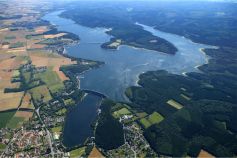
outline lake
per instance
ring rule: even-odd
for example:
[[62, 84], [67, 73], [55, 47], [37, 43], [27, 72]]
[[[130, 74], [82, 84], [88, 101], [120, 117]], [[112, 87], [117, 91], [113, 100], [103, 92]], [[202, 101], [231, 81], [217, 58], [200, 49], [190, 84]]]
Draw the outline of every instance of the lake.
[[[81, 77], [81, 88], [97, 91], [104, 94], [112, 99], [119, 101], [124, 101], [126, 98], [124, 92], [127, 87], [137, 84], [139, 74], [152, 70], [163, 69], [176, 74], [181, 74], [188, 72], [199, 71], [196, 67], [204, 64], [208, 62], [208, 58], [201, 50], [201, 48], [214, 48], [211, 46], [194, 43], [190, 40], [181, 36], [176, 35], [159, 31], [149, 26], [138, 24], [154, 35], [165, 39], [173, 44], [177, 47], [178, 51], [175, 55], [171, 55], [153, 51], [133, 48], [129, 46], [120, 46], [118, 50], [106, 50], [101, 48], [100, 45], [105, 42], [109, 41], [111, 37], [105, 33], [106, 29], [104, 28], [90, 28], [76, 24], [72, 20], [59, 17], [59, 16], [62, 11], [58, 11], [47, 14], [43, 18], [44, 20], [48, 20], [51, 24], [56, 25], [59, 31], [65, 31], [73, 33], [80, 37], [80, 43], [66, 48], [67, 53], [72, 56], [87, 59], [102, 61], [106, 62], [102, 67], [85, 72]], [[96, 117], [97, 108], [101, 98], [93, 95], [89, 95], [72, 110], [68, 113], [64, 129], [63, 143], [69, 147], [83, 143], [86, 138], [93, 135], [92, 130], [90, 126]]]
[[92, 94], [88, 94], [80, 103], [71, 109], [69, 111], [67, 115], [64, 127], [63, 136], [63, 144], [68, 147], [72, 147], [81, 144], [83, 144], [85, 140], [89, 137], [93, 136], [93, 130], [91, 127], [91, 125], [95, 120], [97, 116], [97, 111], [100, 105], [102, 98]]
[[100, 47], [101, 44], [108, 41], [112, 37], [105, 33], [106, 29], [104, 28], [91, 28], [82, 26], [77, 24], [72, 20], [59, 17], [59, 16], [62, 11], [58, 11], [47, 14], [42, 18], [57, 26], [58, 30], [74, 33], [80, 37], [80, 43], [66, 48], [68, 54], [76, 57], [100, 61], [104, 61], [105, 65], [100, 68], [89, 71], [83, 74], [81, 81], [81, 88], [93, 90], [100, 92], [115, 100], [125, 100], [124, 93], [125, 89], [129, 86], [136, 85], [139, 74], [152, 70], [164, 69], [172, 73], [179, 74], [186, 72], [199, 71], [194, 67], [207, 63], [207, 56], [201, 52], [200, 48], [214, 48], [208, 45], [194, 43], [190, 40], [181, 36], [163, 32], [155, 29], [149, 26], [138, 24], [144, 27], [144, 29], [155, 35], [165, 39], [173, 44], [178, 48], [178, 52], [174, 55], [171, 55], [143, 49], [135, 49], [129, 46], [121, 46], [118, 51], [110, 50], [105, 50]]

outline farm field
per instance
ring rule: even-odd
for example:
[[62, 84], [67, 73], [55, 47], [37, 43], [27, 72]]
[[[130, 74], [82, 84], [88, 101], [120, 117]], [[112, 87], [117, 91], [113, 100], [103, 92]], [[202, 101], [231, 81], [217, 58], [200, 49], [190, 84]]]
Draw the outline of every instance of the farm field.
[[119, 110], [118, 110], [113, 113], [113, 116], [116, 118], [122, 117], [122, 116], [131, 114], [131, 113], [127, 108], [123, 108]]
[[70, 151], [70, 158], [77, 158], [82, 156], [85, 152], [86, 147], [83, 147]]
[[167, 103], [168, 104], [173, 107], [177, 109], [178, 109], [178, 110], [183, 108], [183, 105], [182, 105], [174, 100], [172, 99], [170, 100], [168, 100]]
[[47, 102], [52, 99], [51, 95], [47, 87], [48, 86], [42, 85], [44, 86], [41, 86], [31, 89], [30, 92], [31, 93], [34, 100], [36, 101], [40, 101], [42, 98], [43, 102]]
[[15, 113], [15, 111], [9, 111], [5, 112], [0, 112], [0, 128], [2, 128], [6, 127], [7, 124], [11, 119], [14, 115]]
[[157, 112], [153, 112], [152, 114], [148, 116], [144, 115], [145, 116], [147, 116], [141, 119], [140, 118], [140, 122], [145, 129], [151, 126], [152, 125], [160, 123], [164, 118], [164, 117]]
[[94, 146], [91, 152], [88, 157], [89, 158], [104, 158], [104, 157], [98, 149]]

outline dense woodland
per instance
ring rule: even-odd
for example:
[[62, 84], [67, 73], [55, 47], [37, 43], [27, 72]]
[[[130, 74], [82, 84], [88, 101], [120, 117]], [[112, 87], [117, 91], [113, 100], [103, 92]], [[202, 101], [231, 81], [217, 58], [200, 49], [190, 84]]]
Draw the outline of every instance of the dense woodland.
[[95, 134], [95, 141], [98, 146], [106, 150], [110, 150], [118, 147], [124, 144], [124, 141], [123, 128], [122, 124], [111, 115], [111, 109], [114, 104], [116, 104], [112, 101], [110, 100], [106, 100], [102, 103], [101, 108], [101, 112], [96, 129]]

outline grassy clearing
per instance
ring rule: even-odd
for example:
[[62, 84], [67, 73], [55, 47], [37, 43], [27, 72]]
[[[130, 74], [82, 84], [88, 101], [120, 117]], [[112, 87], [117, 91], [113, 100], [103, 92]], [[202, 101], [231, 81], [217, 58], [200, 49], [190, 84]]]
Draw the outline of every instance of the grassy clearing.
[[126, 108], [121, 108], [123, 109], [118, 110], [113, 113], [113, 117], [116, 118], [122, 117], [124, 115], [128, 115], [132, 113]]
[[35, 101], [40, 101], [42, 98], [43, 102], [47, 102], [52, 99], [51, 94], [50, 95], [48, 88], [47, 90], [47, 86], [43, 85], [44, 86], [41, 86], [31, 89], [30, 92], [32, 95], [32, 96]]
[[83, 147], [70, 151], [70, 158], [74, 158], [81, 157], [85, 152], [86, 147]]
[[6, 145], [1, 143], [0, 144], [0, 151], [3, 151], [6, 147]]
[[13, 112], [1, 112], [0, 115], [0, 129], [6, 127], [7, 123], [11, 120], [15, 113], [15, 111], [11, 111]]
[[52, 132], [54, 132], [58, 133], [62, 132], [62, 126], [59, 126], [51, 128]]
[[170, 100], [168, 100], [167, 103], [168, 104], [173, 107], [177, 109], [178, 109], [178, 110], [183, 108], [183, 105], [182, 105], [174, 100], [172, 99]]
[[161, 122], [164, 118], [163, 116], [156, 112], [153, 112], [152, 114], [148, 116], [148, 121], [152, 124], [156, 124]]

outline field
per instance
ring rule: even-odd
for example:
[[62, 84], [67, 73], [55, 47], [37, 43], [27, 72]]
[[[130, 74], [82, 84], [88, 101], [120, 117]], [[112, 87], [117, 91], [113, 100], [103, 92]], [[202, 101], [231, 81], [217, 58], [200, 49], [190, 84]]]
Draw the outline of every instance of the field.
[[52, 93], [57, 92], [63, 89], [64, 89], [64, 85], [63, 83], [57, 74], [57, 73], [49, 69], [48, 68], [45, 72], [36, 74], [35, 77], [35, 78], [39, 78], [40, 79], [45, 83]]
[[95, 147], [94, 146], [91, 152], [88, 157], [89, 158], [104, 158], [104, 157], [99, 150]]
[[146, 112], [142, 112], [140, 113], [136, 113], [137, 117], [142, 118], [146, 117], [148, 114]]
[[48, 31], [48, 27], [46, 26], [39, 26], [41, 27], [36, 27], [35, 29], [35, 33], [40, 34], [45, 32]]
[[33, 115], [33, 112], [25, 111], [17, 111], [15, 115], [14, 116], [14, 117], [23, 118], [24, 121], [28, 121]]
[[18, 128], [20, 128], [22, 125], [24, 121], [24, 118], [20, 117], [14, 117], [16, 116], [12, 117], [8, 123], [7, 123], [6, 127], [9, 128], [13, 129]]
[[0, 144], [0, 152], [4, 150], [6, 147], [6, 145], [1, 143]]
[[165, 118], [163, 116], [156, 112], [155, 112], [150, 115], [148, 117], [149, 122], [151, 122], [151, 124], [161, 123], [160, 122]]
[[47, 86], [43, 85], [44, 86], [41, 86], [34, 88], [30, 90], [30, 93], [32, 93], [32, 96], [34, 100], [39, 101], [40, 101], [42, 98], [44, 102], [47, 102], [52, 99], [51, 94], [50, 95], [48, 88], [47, 90]]
[[143, 117], [140, 121], [140, 122], [143, 126], [145, 129], [151, 126], [151, 124], [148, 119], [144, 118]]
[[215, 156], [213, 156], [213, 155], [209, 153], [204, 150], [201, 150], [198, 156], [198, 158], [215, 158]]
[[152, 125], [160, 123], [164, 118], [163, 116], [156, 112], [153, 112], [152, 114], [148, 116], [141, 119], [140, 118], [140, 123], [142, 124], [145, 129], [151, 126]]
[[170, 100], [168, 100], [167, 103], [168, 104], [177, 109], [178, 109], [178, 110], [183, 108], [183, 105], [182, 105], [174, 100], [172, 99]]
[[58, 74], [59, 78], [63, 81], [68, 79], [59, 69], [61, 66], [66, 65], [76, 64], [76, 62], [72, 61], [71, 60], [71, 59], [63, 57], [59, 55], [51, 53], [47, 53], [37, 52], [39, 53], [32, 52], [30, 55], [31, 61], [32, 59], [32, 64], [36, 66], [37, 67], [47, 66], [48, 67], [52, 67], [52, 70]]
[[54, 132], [58, 133], [62, 132], [62, 126], [59, 126], [51, 128], [52, 132]]
[[15, 112], [16, 111], [13, 111], [9, 112], [1, 112], [0, 115], [0, 129], [5, 127], [9, 121], [9, 119], [10, 121], [13, 116], [14, 116]]
[[86, 147], [83, 147], [70, 151], [70, 158], [77, 158], [82, 156], [85, 152]]
[[57, 34], [53, 34], [49, 35], [44, 35], [44, 38], [49, 39], [62, 37], [63, 36], [67, 34], [65, 33], [61, 33]]
[[32, 102], [31, 101], [31, 96], [28, 92], [24, 97], [20, 108], [23, 108], [34, 109], [34, 106]]
[[0, 111], [8, 110], [10, 109], [14, 109], [18, 108], [19, 104], [20, 106], [20, 101], [23, 95], [23, 92], [13, 93], [4, 93], [1, 89], [0, 91]]
[[122, 115], [128, 115], [132, 113], [126, 108], [123, 108], [119, 110], [114, 112], [113, 115], [116, 119], [117, 118], [124, 116]]
[[33, 112], [21, 111], [17, 111], [13, 117], [9, 120], [6, 126], [9, 128], [15, 129], [16, 128], [20, 128], [24, 122], [29, 120], [33, 115]]

